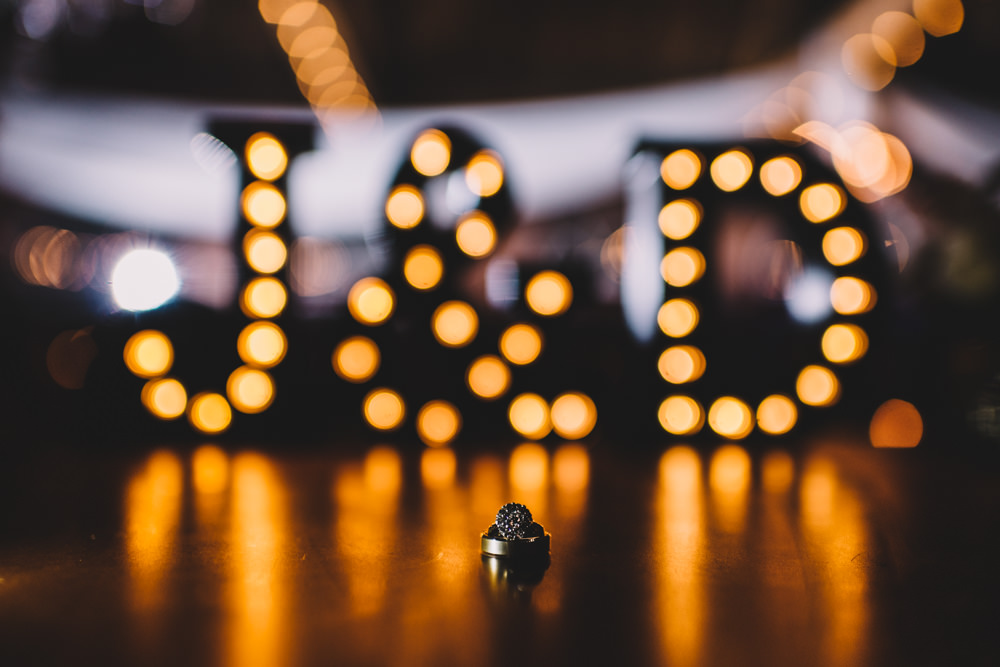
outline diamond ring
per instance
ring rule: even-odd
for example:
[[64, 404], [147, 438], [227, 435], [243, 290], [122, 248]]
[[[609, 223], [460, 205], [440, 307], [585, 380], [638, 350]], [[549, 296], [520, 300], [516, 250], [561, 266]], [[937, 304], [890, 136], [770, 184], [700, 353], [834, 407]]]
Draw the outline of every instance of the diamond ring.
[[497, 513], [496, 520], [481, 536], [481, 549], [483, 554], [499, 557], [522, 558], [534, 558], [549, 554], [550, 536], [541, 525], [534, 521], [529, 509], [522, 504], [512, 502], [504, 505]]

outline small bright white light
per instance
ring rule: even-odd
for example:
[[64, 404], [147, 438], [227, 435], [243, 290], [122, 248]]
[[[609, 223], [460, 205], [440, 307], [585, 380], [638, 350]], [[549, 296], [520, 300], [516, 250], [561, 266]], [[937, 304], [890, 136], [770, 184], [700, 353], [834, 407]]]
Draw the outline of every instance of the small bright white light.
[[791, 317], [801, 324], [811, 324], [821, 321], [832, 314], [832, 307], [829, 294], [834, 278], [829, 272], [816, 268], [807, 268], [799, 275], [786, 284], [784, 291], [784, 300], [786, 308]]
[[154, 309], [164, 304], [176, 295], [180, 285], [174, 265], [170, 258], [163, 252], [150, 249], [140, 249], [131, 251], [122, 257], [115, 267], [111, 277], [111, 288], [115, 302], [123, 309], [133, 311], [142, 311]]

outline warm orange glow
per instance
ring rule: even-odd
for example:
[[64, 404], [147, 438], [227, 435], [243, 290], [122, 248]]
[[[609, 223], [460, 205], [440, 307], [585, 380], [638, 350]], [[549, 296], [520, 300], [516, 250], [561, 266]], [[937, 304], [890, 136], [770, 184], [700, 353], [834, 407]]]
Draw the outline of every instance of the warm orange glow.
[[484, 399], [491, 400], [503, 395], [510, 387], [511, 375], [509, 368], [499, 357], [492, 355], [485, 355], [476, 359], [469, 365], [466, 375], [466, 383], [470, 390], [477, 396]]
[[530, 279], [525, 289], [525, 299], [529, 307], [538, 314], [545, 316], [556, 316], [566, 312], [572, 303], [573, 293], [572, 285], [566, 276], [556, 271], [548, 270], [537, 274]]
[[660, 268], [661, 275], [668, 284], [674, 287], [685, 287], [697, 281], [703, 276], [706, 266], [705, 258], [700, 251], [694, 248], [685, 246], [673, 249], [664, 256]]
[[813, 406], [826, 406], [831, 405], [839, 399], [840, 393], [840, 384], [835, 374], [830, 370], [824, 367], [816, 365], [805, 366], [798, 376], [796, 383], [796, 392], [799, 399], [802, 403]]
[[543, 490], [548, 482], [549, 468], [549, 459], [548, 454], [544, 447], [535, 443], [524, 443], [514, 448], [510, 457], [510, 478], [511, 484], [518, 492], [537, 492]]
[[804, 188], [800, 196], [800, 208], [805, 218], [814, 223], [824, 222], [840, 214], [846, 204], [845, 196], [838, 186], [828, 183], [821, 183]]
[[367, 423], [376, 429], [385, 431], [397, 429], [402, 423], [405, 416], [405, 405], [401, 396], [393, 390], [385, 388], [377, 388], [367, 394], [363, 402], [363, 413]]
[[447, 489], [453, 485], [457, 466], [456, 456], [453, 450], [445, 447], [424, 449], [421, 456], [421, 478], [425, 488], [433, 490]]
[[465, 171], [465, 181], [471, 191], [481, 197], [488, 197], [497, 193], [502, 186], [504, 178], [503, 166], [498, 154], [488, 150], [484, 150], [479, 152], [470, 159]]
[[543, 343], [540, 329], [530, 324], [520, 323], [511, 326], [502, 333], [499, 343], [500, 351], [507, 360], [516, 365], [526, 365], [535, 361], [541, 352]]
[[919, 60], [923, 53], [925, 45], [924, 33], [919, 21], [909, 14], [901, 11], [886, 11], [876, 18], [872, 26], [872, 33], [885, 40], [891, 47], [895, 57], [896, 65], [900, 67], [912, 65]]
[[422, 407], [418, 413], [416, 423], [417, 432], [422, 441], [429, 446], [436, 447], [442, 446], [451, 442], [461, 429], [462, 423], [461, 415], [455, 406], [448, 402], [439, 400], [429, 402]]
[[749, 155], [741, 150], [731, 150], [720, 155], [713, 160], [710, 167], [710, 173], [713, 181], [719, 189], [728, 192], [732, 192], [742, 188], [750, 178], [753, 171], [753, 163]]
[[702, 376], [706, 368], [706, 360], [700, 349], [692, 346], [682, 345], [668, 348], [659, 356], [658, 369], [663, 379], [674, 384], [680, 384], [695, 381]]
[[247, 165], [253, 175], [259, 179], [267, 181], [273, 181], [281, 176], [285, 171], [288, 164], [288, 156], [281, 142], [269, 133], [260, 132], [251, 136], [246, 143], [245, 154]]
[[288, 207], [284, 196], [274, 185], [263, 181], [255, 181], [247, 186], [243, 191], [241, 199], [242, 210], [246, 219], [252, 224], [260, 228], [269, 229], [275, 227], [283, 221]]
[[363, 278], [353, 285], [348, 295], [347, 302], [348, 308], [354, 319], [363, 324], [370, 325], [376, 325], [381, 324], [390, 318], [395, 308], [395, 296], [388, 284], [376, 277]]
[[284, 242], [278, 235], [268, 231], [258, 230], [252, 230], [244, 236], [243, 249], [248, 265], [256, 272], [266, 274], [274, 273], [284, 266], [288, 256], [288, 251]]
[[403, 267], [404, 277], [411, 286], [419, 290], [429, 290], [435, 288], [441, 280], [444, 270], [444, 265], [439, 252], [434, 248], [428, 245], [419, 245], [410, 249], [405, 257]]
[[237, 349], [240, 357], [246, 364], [262, 368], [271, 368], [282, 361], [287, 351], [287, 339], [282, 329], [272, 322], [266, 321], [256, 321], [246, 326], [241, 332], [237, 340]]
[[657, 322], [662, 332], [671, 337], [677, 338], [689, 335], [697, 326], [700, 316], [698, 308], [689, 299], [677, 298], [668, 301], [662, 305], [658, 312]]
[[[302, 31], [289, 42], [287, 49], [287, 54], [293, 61], [297, 59], [309, 59], [322, 55], [332, 48], [340, 38], [340, 34], [335, 27], [327, 25], [315, 25]], [[325, 83], [332, 84], [334, 79], [332, 78]], [[345, 65], [343, 77], [348, 71]]]
[[687, 396], [678, 395], [669, 397], [662, 402], [658, 411], [658, 418], [663, 430], [675, 435], [689, 435], [697, 433], [704, 426], [705, 416], [703, 408], [696, 400]]
[[661, 177], [666, 184], [676, 190], [682, 190], [691, 187], [697, 180], [701, 174], [702, 164], [698, 155], [689, 149], [682, 149], [673, 152], [664, 159], [660, 167]]
[[770, 494], [784, 494], [791, 488], [795, 474], [795, 462], [787, 452], [781, 451], [770, 451], [764, 457], [761, 464], [761, 481], [763, 489]]
[[767, 192], [774, 196], [780, 196], [790, 193], [801, 183], [802, 171], [798, 162], [792, 157], [783, 156], [769, 160], [762, 165], [760, 171], [760, 178], [762, 185]]
[[874, 201], [902, 189], [908, 181], [911, 171], [909, 153], [899, 140], [891, 135], [882, 132], [869, 123], [858, 121], [841, 128], [832, 148], [833, 163], [838, 173], [856, 196], [865, 201]]
[[762, 400], [758, 407], [756, 415], [758, 425], [761, 430], [772, 435], [778, 435], [786, 433], [794, 427], [798, 418], [798, 411], [796, 405], [789, 397], [779, 394], [773, 394]]
[[172, 345], [168, 337], [161, 332], [154, 330], [144, 330], [133, 334], [125, 344], [123, 357], [126, 365], [133, 374], [145, 378], [151, 378], [163, 375], [171, 368], [174, 358], [174, 353]]
[[373, 495], [381, 497], [382, 499], [395, 498], [401, 488], [403, 475], [401, 458], [395, 449], [385, 446], [375, 446], [369, 451], [364, 460], [363, 473], [365, 486]]
[[674, 240], [682, 240], [691, 235], [698, 227], [702, 218], [702, 208], [696, 201], [688, 199], [679, 199], [668, 203], [661, 210], [658, 216], [658, 222], [661, 232], [667, 237]]
[[400, 185], [393, 189], [386, 201], [385, 212], [390, 223], [401, 229], [410, 229], [418, 225], [423, 219], [425, 208], [423, 198], [419, 190], [410, 185]]
[[934, 36], [939, 37], [955, 33], [960, 30], [964, 21], [964, 7], [961, 0], [913, 0], [913, 13], [926, 32]]
[[447, 347], [462, 347], [469, 344], [475, 337], [478, 331], [479, 323], [478, 315], [473, 307], [464, 301], [449, 301], [440, 305], [432, 315], [432, 330], [439, 343]]
[[535, 440], [544, 438], [552, 429], [549, 406], [541, 396], [531, 393], [525, 393], [516, 397], [510, 404], [508, 410], [508, 417], [511, 425], [515, 431], [527, 438]]
[[749, 435], [754, 427], [754, 419], [751, 411], [745, 402], [737, 398], [729, 396], [723, 396], [716, 400], [710, 407], [708, 415], [708, 423], [711, 429], [721, 436], [731, 439], [742, 439]]
[[751, 465], [750, 458], [745, 449], [737, 445], [724, 445], [714, 452], [709, 467], [709, 486], [712, 496], [713, 504], [720, 529], [730, 533], [740, 533], [744, 529], [747, 506], [747, 497], [750, 489], [751, 475]]
[[229, 461], [225, 452], [217, 446], [211, 445], [204, 445], [197, 448], [192, 455], [192, 474], [194, 489], [199, 494], [219, 494], [225, 491], [228, 484], [229, 474]]
[[168, 420], [177, 418], [183, 415], [187, 407], [187, 394], [185, 388], [178, 380], [171, 378], [152, 379], [144, 385], [141, 394], [141, 402], [151, 414], [158, 418]]
[[556, 488], [562, 493], [575, 493], [585, 490], [589, 484], [590, 468], [590, 461], [588, 451], [584, 446], [577, 444], [566, 444], [558, 448], [553, 456], [553, 481]]
[[456, 228], [456, 241], [460, 249], [467, 255], [477, 258], [484, 257], [490, 254], [496, 246], [497, 234], [493, 223], [487, 215], [477, 211], [463, 216]]
[[[353, 74], [353, 67], [346, 49], [346, 45], [341, 42], [335, 42], [324, 48], [316, 49], [312, 55], [292, 63], [296, 76], [301, 83], [313, 87], [322, 87], [345, 79]], [[305, 45], [293, 43], [293, 47], [301, 47]]]
[[275, 395], [275, 385], [269, 374], [262, 370], [246, 366], [241, 366], [232, 372], [228, 378], [226, 390], [229, 401], [235, 409], [246, 414], [255, 414], [266, 410], [273, 402]]
[[849, 79], [861, 88], [871, 91], [878, 91], [890, 83], [896, 72], [896, 56], [890, 43], [880, 36], [870, 33], [860, 33], [848, 38], [842, 47], [841, 58], [844, 69]]
[[866, 332], [858, 326], [853, 324], [834, 324], [827, 328], [821, 339], [821, 348], [824, 356], [828, 361], [841, 364], [849, 363], [861, 358], [867, 351], [869, 342]]
[[335, 349], [332, 356], [332, 364], [335, 371], [341, 378], [350, 382], [360, 383], [368, 380], [376, 373], [380, 365], [381, 357], [379, 349], [372, 339], [362, 336], [355, 336], [342, 341]]
[[884, 403], [877, 409], [872, 418], [869, 429], [869, 435], [872, 445], [877, 448], [910, 448], [918, 446], [923, 434], [923, 421], [919, 410], [911, 403], [898, 399], [890, 399]]
[[577, 440], [585, 437], [590, 434], [597, 422], [597, 409], [592, 399], [580, 392], [568, 392], [559, 396], [553, 401], [550, 413], [553, 428], [560, 437], [569, 440]]
[[412, 164], [417, 171], [425, 176], [432, 177], [443, 173], [448, 166], [451, 156], [451, 140], [442, 132], [435, 129], [428, 129], [419, 135], [412, 146], [410, 155]]
[[201, 432], [211, 434], [224, 432], [230, 425], [232, 420], [232, 412], [230, 406], [225, 397], [217, 393], [205, 392], [193, 396], [188, 405], [188, 419], [192, 426]]
[[866, 237], [858, 230], [852, 227], [837, 227], [825, 233], [822, 243], [822, 250], [825, 257], [830, 264], [836, 266], [842, 266], [853, 262], [865, 254], [867, 244]]
[[291, 3], [281, 14], [277, 22], [277, 37], [284, 51], [289, 52], [296, 38], [303, 33], [310, 29], [319, 27], [334, 28], [336, 24], [328, 9], [316, 0], [307, 0], [299, 2]]
[[286, 306], [288, 295], [284, 284], [278, 279], [271, 277], [262, 277], [251, 280], [241, 293], [240, 306], [246, 316], [257, 318], [273, 318], [280, 314]]
[[877, 296], [873, 287], [865, 281], [854, 277], [841, 277], [834, 280], [830, 290], [831, 303], [835, 311], [843, 315], [849, 315], [858, 314], [870, 311], [876, 304]]

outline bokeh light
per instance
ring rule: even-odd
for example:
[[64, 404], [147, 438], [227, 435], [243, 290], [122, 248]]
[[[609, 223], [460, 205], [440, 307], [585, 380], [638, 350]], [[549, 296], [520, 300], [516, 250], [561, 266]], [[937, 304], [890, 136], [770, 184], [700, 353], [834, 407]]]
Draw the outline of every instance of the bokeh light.
[[370, 325], [377, 325], [383, 323], [391, 317], [395, 307], [395, 295], [391, 288], [381, 279], [374, 277], [366, 277], [355, 283], [349, 291], [347, 301], [348, 308], [354, 319], [363, 324]]
[[247, 366], [241, 366], [233, 371], [228, 378], [226, 389], [229, 401], [236, 410], [248, 414], [255, 414], [266, 410], [272, 403], [275, 397], [275, 388], [274, 383], [270, 375], [264, 371]]
[[873, 446], [879, 448], [912, 448], [918, 445], [923, 435], [923, 420], [919, 411], [912, 403], [898, 399], [890, 399], [878, 407], [871, 420], [869, 428], [869, 437]]
[[844, 69], [849, 79], [861, 88], [871, 91], [879, 91], [891, 82], [896, 72], [896, 56], [889, 42], [879, 35], [868, 33], [860, 33], [852, 36], [846, 40], [842, 47], [841, 58]]
[[720, 155], [713, 160], [710, 166], [710, 174], [713, 181], [719, 189], [728, 192], [736, 191], [745, 185], [752, 175], [753, 169], [753, 163], [749, 155], [741, 150], [730, 150]]
[[761, 183], [765, 190], [773, 196], [782, 196], [791, 192], [800, 184], [802, 177], [802, 170], [797, 160], [787, 156], [780, 156], [767, 161], [760, 167], [760, 177]]
[[486, 214], [476, 211], [463, 216], [459, 221], [455, 231], [457, 244], [461, 251], [467, 255], [476, 258], [484, 257], [490, 254], [496, 246], [497, 234], [494, 224]]
[[688, 396], [676, 395], [667, 398], [661, 402], [658, 411], [658, 419], [663, 429], [668, 432], [675, 435], [689, 435], [697, 433], [704, 426], [705, 416], [702, 406], [694, 399]]
[[397, 392], [386, 388], [377, 388], [368, 393], [363, 402], [363, 414], [366, 421], [373, 428], [384, 431], [394, 430], [401, 425], [405, 416], [405, 404], [402, 398]]
[[881, 38], [890, 46], [894, 55], [896, 67], [904, 67], [916, 63], [922, 55], [925, 47], [925, 39], [923, 30], [919, 21], [908, 13], [900, 11], [886, 11], [879, 15], [872, 24], [872, 33]]
[[840, 214], [845, 206], [846, 200], [842, 191], [838, 186], [828, 183], [820, 183], [805, 188], [800, 195], [800, 209], [806, 219], [817, 224], [833, 218]]
[[281, 192], [272, 184], [262, 181], [255, 181], [247, 186], [243, 191], [241, 198], [241, 204], [244, 216], [250, 223], [258, 227], [266, 229], [274, 228], [282, 222], [287, 211], [287, 202]]
[[273, 322], [265, 321], [257, 321], [249, 324], [240, 333], [237, 340], [237, 348], [239, 356], [246, 364], [261, 368], [270, 368], [280, 363], [283, 359], [287, 350], [287, 338], [283, 330]]
[[701, 175], [702, 163], [698, 155], [689, 149], [681, 149], [673, 152], [664, 159], [660, 166], [661, 177], [666, 184], [676, 190], [682, 190], [691, 187]]
[[660, 266], [661, 275], [668, 284], [674, 287], [685, 287], [699, 280], [704, 273], [706, 266], [705, 258], [700, 251], [692, 247], [683, 246], [669, 251], [664, 257]]
[[706, 367], [705, 355], [697, 347], [686, 345], [671, 346], [662, 352], [658, 361], [658, 370], [663, 379], [673, 384], [679, 384], [692, 382], [700, 378], [705, 371]]
[[665, 335], [676, 338], [687, 336], [697, 327], [700, 317], [699, 309], [690, 300], [682, 298], [677, 298], [666, 301], [659, 309], [657, 319], [659, 327]]
[[225, 451], [214, 445], [202, 445], [193, 452], [191, 462], [193, 486], [197, 494], [219, 494], [225, 491], [228, 483], [229, 475], [229, 461]]
[[530, 279], [525, 288], [525, 299], [529, 308], [540, 315], [547, 316], [556, 316], [566, 312], [572, 303], [573, 295], [572, 285], [566, 276], [557, 271], [547, 270], [537, 274]]
[[230, 426], [232, 419], [232, 412], [230, 406], [225, 397], [217, 393], [211, 392], [203, 392], [192, 397], [188, 405], [188, 418], [190, 423], [196, 430], [209, 434], [221, 433]]
[[549, 407], [546, 401], [539, 395], [532, 393], [525, 393], [516, 397], [509, 405], [508, 414], [509, 422], [516, 432], [529, 439], [537, 440], [545, 437], [551, 430], [552, 426]]
[[451, 156], [451, 142], [447, 135], [437, 129], [428, 129], [421, 133], [414, 142], [410, 152], [411, 161], [415, 169], [424, 176], [432, 177], [443, 173], [448, 166]]
[[510, 386], [511, 378], [510, 370], [500, 358], [494, 355], [483, 355], [474, 360], [469, 366], [466, 375], [466, 381], [469, 388], [476, 396], [489, 400], [494, 399], [504, 394]]
[[579, 492], [585, 490], [589, 484], [590, 476], [590, 460], [588, 452], [584, 445], [576, 444], [564, 444], [555, 451], [552, 462], [554, 486], [561, 492], [566, 493]]
[[453, 450], [445, 447], [425, 449], [421, 455], [421, 479], [425, 487], [432, 490], [442, 490], [451, 487], [454, 482], [457, 466], [457, 458]]
[[822, 241], [822, 249], [824, 256], [831, 265], [838, 266], [843, 266], [855, 261], [865, 254], [867, 243], [866, 237], [858, 229], [851, 227], [837, 227], [826, 232]]
[[173, 262], [165, 252], [147, 248], [133, 250], [124, 255], [116, 264], [111, 276], [111, 288], [114, 299], [118, 306], [128, 311], [144, 311], [158, 308], [176, 295], [180, 287], [180, 281]]
[[166, 420], [175, 419], [183, 415], [187, 407], [187, 394], [185, 389], [179, 381], [173, 378], [152, 379], [143, 386], [141, 394], [141, 402], [151, 414], [158, 418]]
[[456, 407], [447, 401], [435, 400], [424, 405], [418, 413], [416, 421], [417, 434], [427, 446], [438, 447], [448, 444], [455, 438], [462, 426], [461, 416]]
[[478, 332], [479, 324], [479, 318], [474, 308], [466, 302], [454, 300], [441, 304], [433, 313], [431, 323], [433, 333], [438, 342], [447, 347], [462, 347], [472, 342]]
[[835, 374], [830, 369], [817, 365], [808, 365], [799, 374], [796, 381], [796, 393], [800, 401], [807, 405], [820, 407], [832, 405], [840, 398], [840, 383]]
[[271, 277], [260, 277], [252, 280], [246, 285], [241, 294], [240, 305], [245, 315], [256, 318], [273, 318], [280, 314], [286, 306], [288, 297], [285, 285], [278, 279]]
[[259, 179], [267, 181], [273, 181], [283, 175], [288, 164], [288, 156], [282, 144], [271, 134], [264, 132], [260, 132], [251, 136], [245, 144], [245, 155], [247, 165], [253, 175]]
[[287, 261], [288, 251], [284, 241], [275, 233], [268, 231], [254, 229], [248, 232], [244, 238], [243, 249], [248, 265], [256, 272], [264, 274], [272, 274], [281, 269]]
[[774, 435], [780, 435], [788, 432], [797, 424], [798, 412], [796, 405], [792, 399], [784, 395], [774, 394], [763, 399], [759, 405], [756, 414], [757, 424], [763, 432]]
[[754, 418], [749, 406], [743, 401], [735, 397], [729, 396], [723, 396], [714, 401], [708, 411], [708, 424], [713, 431], [726, 438], [733, 439], [742, 439], [749, 435], [754, 427]]
[[444, 265], [440, 253], [430, 245], [419, 245], [410, 249], [407, 253], [403, 263], [403, 271], [406, 281], [414, 288], [423, 291], [435, 288], [441, 280], [444, 270]]
[[378, 346], [369, 338], [362, 336], [353, 336], [342, 341], [335, 349], [332, 355], [332, 365], [338, 376], [345, 380], [355, 383], [360, 383], [369, 380], [377, 371], [381, 362], [381, 356]]
[[173, 347], [168, 337], [160, 331], [152, 330], [142, 330], [132, 335], [125, 344], [123, 354], [126, 365], [133, 374], [145, 378], [151, 378], [163, 375], [168, 372], [172, 365], [174, 358]]
[[497, 193], [502, 186], [504, 178], [502, 162], [497, 154], [489, 150], [484, 150], [479, 152], [471, 158], [465, 169], [465, 178], [468, 188], [474, 193], [481, 197], [489, 197]]
[[795, 475], [795, 463], [791, 455], [784, 451], [771, 451], [764, 455], [761, 465], [761, 483], [764, 490], [770, 494], [782, 494], [787, 492], [793, 484]]
[[567, 392], [557, 397], [552, 403], [550, 414], [552, 425], [557, 435], [568, 440], [576, 440], [587, 437], [596, 425], [598, 415], [596, 406], [591, 398], [581, 392]]
[[837, 323], [827, 328], [821, 339], [821, 347], [824, 357], [831, 362], [841, 364], [850, 363], [859, 359], [867, 352], [869, 341], [866, 332], [860, 327], [854, 324], [846, 323]]
[[830, 302], [835, 311], [843, 315], [853, 315], [868, 312], [875, 306], [877, 299], [876, 291], [870, 284], [863, 280], [855, 277], [843, 276], [833, 281], [829, 294]]
[[511, 326], [502, 333], [499, 342], [500, 351], [507, 360], [516, 365], [526, 365], [535, 361], [542, 351], [543, 341], [541, 331], [533, 325], [525, 323], [519, 323]]
[[689, 199], [677, 199], [666, 204], [661, 210], [658, 216], [658, 224], [661, 231], [666, 237], [675, 240], [681, 240], [687, 238], [696, 230], [702, 219], [702, 210], [699, 202]]
[[385, 213], [390, 223], [401, 229], [410, 229], [418, 225], [424, 217], [425, 205], [421, 192], [411, 185], [400, 185], [393, 189], [386, 202]]
[[964, 21], [964, 7], [961, 0], [913, 0], [913, 13], [926, 32], [934, 36], [939, 37], [955, 33], [960, 30]]

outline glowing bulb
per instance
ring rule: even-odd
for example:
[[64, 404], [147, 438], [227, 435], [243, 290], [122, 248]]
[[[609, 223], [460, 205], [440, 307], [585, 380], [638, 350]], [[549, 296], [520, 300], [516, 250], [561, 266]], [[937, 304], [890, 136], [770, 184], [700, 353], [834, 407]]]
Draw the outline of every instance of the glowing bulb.
[[721, 436], [732, 439], [741, 439], [750, 434], [754, 426], [754, 419], [749, 407], [740, 399], [729, 396], [725, 396], [716, 400], [709, 409], [708, 422], [710, 428]]
[[587, 395], [577, 392], [568, 392], [559, 396], [553, 401], [550, 412], [553, 428], [560, 437], [569, 440], [577, 440], [587, 436], [595, 427], [597, 419], [597, 410], [593, 401]]
[[664, 159], [660, 167], [661, 177], [666, 184], [676, 190], [682, 190], [691, 187], [700, 176], [702, 165], [701, 160], [696, 153], [687, 149], [682, 149], [673, 152]]
[[111, 281], [112, 294], [119, 307], [131, 311], [146, 311], [160, 307], [176, 295], [181, 285], [173, 263], [167, 254], [153, 249], [137, 249], [129, 252], [120, 259], [112, 272]]
[[284, 242], [278, 235], [268, 231], [258, 230], [251, 230], [244, 238], [243, 245], [244, 255], [249, 266], [256, 272], [266, 274], [274, 273], [282, 268], [287, 260], [288, 252]]
[[964, 21], [964, 7], [961, 0], [914, 0], [913, 5], [914, 15], [926, 32], [937, 37], [948, 35], [959, 31]]
[[801, 181], [802, 171], [800, 166], [796, 160], [790, 157], [778, 157], [767, 161], [760, 168], [760, 178], [762, 185], [767, 192], [774, 196], [781, 196], [787, 194], [797, 188]]
[[466, 381], [469, 388], [475, 395], [488, 400], [497, 398], [508, 390], [511, 378], [510, 370], [501, 359], [493, 355], [484, 355], [473, 361], [466, 372]]
[[263, 132], [252, 135], [246, 143], [245, 152], [248, 167], [255, 177], [267, 181], [272, 181], [278, 178], [284, 173], [288, 163], [288, 157], [282, 144], [273, 135]]
[[756, 416], [758, 425], [763, 432], [775, 435], [784, 434], [791, 430], [797, 422], [798, 413], [795, 403], [787, 396], [777, 394], [766, 397], [759, 405]]
[[379, 278], [369, 277], [360, 280], [352, 286], [347, 299], [348, 308], [354, 319], [363, 324], [372, 326], [380, 324], [388, 320], [394, 311], [395, 303], [395, 295], [389, 286]]
[[720, 155], [713, 160], [710, 166], [711, 177], [719, 189], [728, 192], [732, 192], [741, 188], [751, 177], [753, 169], [753, 163], [750, 157], [743, 150], [731, 150]]
[[446, 445], [454, 439], [461, 428], [462, 423], [461, 416], [455, 406], [445, 401], [430, 401], [422, 407], [417, 416], [417, 432], [422, 441], [429, 446], [436, 447]]
[[658, 312], [657, 321], [662, 332], [671, 337], [677, 338], [689, 335], [697, 326], [700, 317], [698, 308], [689, 300], [681, 298], [676, 298], [668, 301], [662, 305]]
[[225, 397], [217, 393], [206, 392], [198, 394], [191, 399], [188, 405], [188, 419], [192, 426], [199, 431], [210, 434], [219, 433], [226, 430], [232, 422], [232, 412], [230, 406]]
[[684, 345], [667, 348], [661, 355], [658, 362], [658, 370], [663, 378], [670, 383], [677, 384], [692, 382], [700, 378], [706, 369], [706, 361], [703, 353], [696, 347]]
[[680, 395], [667, 397], [661, 404], [658, 411], [658, 418], [663, 430], [675, 435], [689, 435], [697, 433], [703, 427], [705, 418], [703, 409], [699, 403], [691, 397]]
[[400, 395], [391, 389], [379, 388], [368, 393], [363, 402], [363, 411], [365, 419], [373, 428], [384, 431], [393, 430], [399, 427], [405, 416], [405, 405]]
[[187, 397], [186, 390], [180, 382], [172, 378], [152, 379], [144, 385], [141, 395], [141, 401], [150, 413], [158, 418], [166, 420], [175, 419], [183, 415], [187, 406]]
[[380, 365], [381, 357], [379, 349], [372, 339], [362, 336], [355, 336], [342, 341], [335, 349], [332, 356], [332, 364], [335, 371], [340, 377], [350, 382], [360, 383], [368, 380], [376, 373]]
[[421, 133], [415, 141], [411, 149], [411, 161], [415, 169], [424, 176], [432, 177], [443, 173], [449, 164], [451, 155], [451, 142], [447, 135], [437, 129], [430, 129]]
[[404, 277], [411, 286], [422, 291], [435, 288], [439, 283], [443, 275], [444, 267], [440, 253], [434, 248], [428, 245], [419, 245], [410, 249], [406, 255], [403, 265]]
[[274, 400], [275, 392], [274, 382], [267, 372], [247, 366], [241, 366], [232, 372], [227, 381], [227, 395], [232, 406], [241, 412], [248, 414], [254, 414], [266, 410]]
[[240, 304], [242, 310], [247, 317], [264, 318], [273, 318], [280, 314], [284, 309], [287, 303], [287, 290], [281, 281], [272, 277], [262, 277], [250, 281], [241, 293]]
[[161, 376], [168, 372], [174, 360], [174, 353], [172, 345], [168, 337], [161, 332], [154, 330], [143, 330], [132, 335], [126, 343], [123, 354], [126, 365], [132, 373], [140, 377], [149, 378]]
[[244, 190], [241, 197], [241, 204], [244, 215], [250, 223], [260, 228], [269, 229], [277, 226], [284, 219], [287, 209], [287, 203], [281, 192], [272, 184], [262, 181], [255, 181], [247, 186]]
[[898, 399], [890, 399], [881, 405], [876, 411], [871, 420], [869, 431], [870, 440], [873, 446], [879, 448], [910, 448], [918, 445], [923, 435], [923, 421], [919, 411], [912, 403]]
[[460, 249], [467, 255], [477, 258], [484, 257], [492, 252], [496, 244], [497, 236], [495, 228], [491, 220], [484, 213], [474, 212], [463, 217], [459, 222], [456, 228], [456, 241]]
[[859, 314], [870, 311], [876, 303], [877, 299], [875, 290], [870, 284], [863, 280], [853, 277], [844, 276], [834, 280], [829, 290], [829, 300], [834, 310], [839, 313], [845, 315]]
[[552, 429], [549, 406], [541, 396], [531, 393], [526, 393], [518, 396], [510, 403], [508, 410], [508, 417], [511, 425], [516, 432], [529, 439], [537, 440], [545, 437]]
[[502, 163], [497, 155], [491, 151], [484, 150], [473, 156], [466, 167], [465, 174], [466, 184], [471, 191], [481, 197], [488, 197], [494, 195], [502, 187], [504, 176]]
[[540, 330], [531, 324], [521, 323], [511, 326], [502, 333], [499, 343], [500, 351], [509, 362], [518, 365], [526, 365], [535, 361], [541, 352], [543, 343]]
[[239, 335], [237, 341], [237, 351], [244, 363], [261, 368], [269, 368], [275, 366], [283, 360], [287, 349], [287, 339], [282, 329], [272, 322], [266, 321], [256, 321], [246, 326]]
[[800, 209], [805, 218], [811, 222], [818, 223], [828, 220], [840, 214], [845, 206], [845, 196], [838, 186], [828, 183], [821, 183], [804, 188], [800, 196]]
[[808, 405], [821, 407], [831, 405], [839, 399], [840, 391], [840, 384], [835, 374], [830, 370], [824, 367], [816, 365], [811, 365], [805, 367], [800, 373], [796, 382], [796, 392], [801, 402]]
[[461, 347], [470, 343], [477, 334], [479, 325], [478, 316], [473, 307], [467, 303], [460, 301], [449, 301], [440, 305], [432, 315], [432, 330], [437, 341], [447, 347]]
[[852, 227], [837, 227], [826, 232], [822, 241], [822, 249], [824, 256], [832, 266], [842, 266], [854, 262], [864, 254], [866, 249], [866, 239], [860, 231]]
[[525, 289], [525, 299], [530, 309], [543, 316], [554, 316], [562, 314], [570, 307], [573, 296], [572, 285], [566, 276], [561, 273], [549, 270], [540, 272], [531, 278]]
[[702, 210], [698, 202], [688, 199], [679, 199], [668, 203], [661, 210], [658, 217], [658, 222], [661, 232], [667, 237], [674, 240], [681, 240], [687, 238], [697, 229], [702, 217]]
[[699, 280], [704, 273], [706, 266], [705, 259], [701, 252], [694, 248], [685, 246], [673, 249], [664, 256], [660, 266], [661, 275], [668, 284], [674, 287], [685, 287]]
[[390, 223], [401, 229], [410, 229], [416, 226], [422, 221], [425, 210], [424, 200], [419, 190], [409, 185], [400, 185], [393, 190], [386, 201], [385, 212]]
[[834, 363], [844, 364], [852, 362], [864, 356], [868, 348], [868, 337], [864, 330], [853, 324], [834, 324], [827, 328], [821, 339], [821, 348], [825, 358]]

